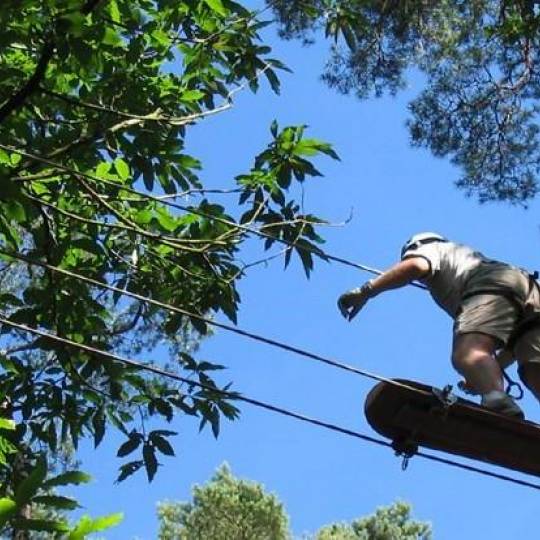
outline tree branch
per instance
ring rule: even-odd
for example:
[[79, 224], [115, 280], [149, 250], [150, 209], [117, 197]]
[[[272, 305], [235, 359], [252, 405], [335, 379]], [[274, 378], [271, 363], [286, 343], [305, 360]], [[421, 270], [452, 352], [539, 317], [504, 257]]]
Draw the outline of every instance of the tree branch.
[[[219, 240], [211, 241], [204, 239], [180, 239], [147, 231], [139, 228], [136, 224], [126, 219], [126, 222], [113, 223], [109, 223], [81, 216], [70, 212], [40, 198], [24, 193], [25, 197], [30, 200], [48, 208], [73, 220], [82, 223], [115, 230], [119, 230], [141, 234], [166, 245], [178, 249], [199, 252], [194, 248], [189, 248], [183, 244], [204, 244], [221, 245], [227, 245]], [[113, 214], [118, 218], [120, 213]]]
[[41, 82], [45, 75], [49, 63], [53, 55], [55, 47], [53, 40], [49, 38], [44, 45], [42, 52], [34, 73], [23, 87], [10, 98], [0, 109], [0, 124], [13, 112], [21, 108], [24, 104], [27, 98], [39, 89]]
[[97, 104], [86, 102], [74, 97], [62, 94], [40, 87], [41, 91], [45, 94], [73, 105], [126, 118], [126, 122], [117, 123], [106, 131], [116, 131], [143, 122], [151, 121], [164, 123], [173, 126], [183, 126], [203, 118], [223, 112], [233, 107], [233, 97], [238, 93], [246, 88], [248, 84], [261, 77], [271, 67], [271, 63], [265, 63], [265, 67], [258, 71], [256, 75], [228, 92], [221, 105], [214, 108], [203, 111], [182, 116], [172, 116], [165, 114], [164, 115], [159, 107], [154, 111], [145, 115], [138, 115]]
[[[199, 194], [203, 195], [208, 193], [225, 194], [241, 193], [243, 190], [242, 188], [226, 189], [204, 189], [194, 188], [181, 192], [156, 196], [156, 199], [161, 200], [175, 199], [185, 197], [194, 194]], [[148, 202], [144, 199], [138, 198], [127, 198], [121, 197], [103, 196], [107, 200], [116, 200], [128, 202]], [[26, 180], [30, 177], [25, 176], [13, 178], [15, 180]]]

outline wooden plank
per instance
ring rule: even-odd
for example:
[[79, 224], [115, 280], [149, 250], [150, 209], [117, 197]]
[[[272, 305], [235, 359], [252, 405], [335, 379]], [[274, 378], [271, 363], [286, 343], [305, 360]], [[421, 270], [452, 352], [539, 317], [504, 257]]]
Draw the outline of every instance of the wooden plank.
[[446, 409], [433, 392], [433, 388], [413, 381], [395, 380], [408, 388], [384, 382], [377, 384], [366, 397], [365, 412], [368, 421], [375, 431], [397, 443], [404, 442], [482, 461], [534, 475], [540, 476], [540, 425], [495, 413], [467, 400], [461, 399]]

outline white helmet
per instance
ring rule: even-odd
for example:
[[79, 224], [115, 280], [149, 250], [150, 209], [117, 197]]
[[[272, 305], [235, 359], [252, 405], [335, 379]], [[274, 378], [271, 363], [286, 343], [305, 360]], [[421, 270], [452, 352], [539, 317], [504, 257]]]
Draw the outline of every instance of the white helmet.
[[433, 242], [447, 242], [448, 240], [442, 236], [436, 233], [430, 232], [426, 232], [420, 233], [414, 235], [406, 241], [401, 250], [401, 259], [409, 249], [417, 249], [419, 246]]

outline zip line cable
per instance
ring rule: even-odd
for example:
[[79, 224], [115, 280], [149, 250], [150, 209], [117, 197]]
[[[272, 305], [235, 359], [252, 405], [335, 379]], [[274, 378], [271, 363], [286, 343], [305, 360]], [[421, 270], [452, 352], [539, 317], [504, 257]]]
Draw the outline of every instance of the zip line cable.
[[[280, 238], [248, 226], [209, 214], [192, 207], [183, 205], [148, 194], [90, 174], [74, 170], [58, 163], [50, 160], [13, 147], [0, 144], [0, 149], [15, 153], [27, 158], [47, 165], [58, 169], [72, 175], [86, 178], [93, 181], [111, 186], [115, 188], [170, 207], [204, 217], [260, 237], [272, 240], [292, 248], [298, 249], [312, 254], [318, 256], [324, 260], [329, 260], [367, 272], [376, 275], [380, 275], [384, 272], [373, 267], [354, 262], [347, 259], [329, 254], [319, 249], [297, 244], [295, 242]], [[412, 282], [411, 285], [421, 289], [427, 290], [426, 286], [420, 283]], [[19, 178], [24, 181], [24, 176]]]
[[[387, 442], [356, 431], [298, 413], [237, 393], [219, 389], [210, 385], [194, 381], [163, 369], [83, 344], [21, 324], [13, 322], [0, 316], [0, 323], [22, 331], [43, 337], [100, 356], [146, 371], [215, 393], [232, 400], [242, 401], [256, 407], [261, 408], [336, 432], [356, 438], [381, 446], [392, 448], [391, 444]], [[423, 452], [417, 452], [416, 455], [422, 458], [494, 478], [502, 480], [533, 489], [540, 490], [540, 485], [506, 475], [447, 459]]]
[[10, 252], [0, 248], [0, 254], [23, 261], [31, 265], [37, 266], [110, 291], [118, 293], [172, 312], [196, 319], [205, 323], [262, 343], [329, 365], [336, 368], [368, 378], [425, 394], [428, 393], [389, 378], [323, 356], [280, 341], [247, 331], [234, 326], [219, 322], [167, 303], [162, 302], [88, 277], [39, 261], [30, 258], [23, 255]]

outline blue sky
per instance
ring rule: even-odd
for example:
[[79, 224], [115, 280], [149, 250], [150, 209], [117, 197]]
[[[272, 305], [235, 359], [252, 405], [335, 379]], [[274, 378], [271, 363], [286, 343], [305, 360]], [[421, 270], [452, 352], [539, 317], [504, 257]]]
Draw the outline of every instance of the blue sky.
[[[397, 260], [401, 244], [414, 232], [431, 230], [472, 245], [491, 256], [533, 269], [539, 267], [538, 202], [526, 210], [501, 204], [480, 205], [453, 186], [460, 173], [446, 161], [410, 147], [405, 126], [407, 102], [421, 89], [421, 82], [414, 77], [409, 88], [397, 97], [360, 102], [327, 89], [318, 78], [326, 56], [326, 44], [305, 48], [295, 42], [283, 43], [269, 30], [265, 36], [274, 47], [275, 54], [295, 71], [282, 76], [282, 96], [274, 96], [265, 88], [257, 95], [239, 93], [233, 110], [207, 119], [189, 132], [186, 151], [203, 159], [203, 177], [210, 187], [232, 187], [232, 177], [249, 169], [253, 158], [270, 141], [269, 126], [274, 118], [282, 125], [308, 124], [310, 135], [333, 143], [342, 160], [337, 163], [325, 157], [317, 162], [325, 177], [307, 181], [304, 197], [306, 209], [335, 223], [343, 222], [354, 208], [354, 219], [345, 226], [324, 228], [327, 252], [383, 269]], [[94, 483], [77, 494], [92, 516], [123, 510], [125, 522], [105, 535], [112, 539], [155, 539], [157, 532], [156, 503], [162, 500], [188, 500], [192, 484], [206, 482], [221, 463], [227, 461], [236, 475], [261, 482], [279, 496], [288, 511], [295, 534], [315, 530], [331, 522], [354, 519], [400, 499], [412, 504], [415, 518], [432, 522], [436, 539], [467, 538], [532, 538], [537, 525], [537, 491], [414, 458], [405, 473], [392, 451], [243, 405], [241, 420], [223, 423], [221, 436], [216, 442], [208, 430], [200, 434], [192, 419], [175, 419], [177, 458], [165, 460], [152, 485], [140, 474], [118, 486], [113, 484], [121, 460], [115, 457], [118, 439], [109, 440], [96, 451], [87, 446], [82, 451], [82, 468], [94, 475]], [[242, 299], [239, 326], [389, 377], [402, 377], [440, 386], [458, 381], [449, 361], [451, 320], [435, 306], [426, 293], [410, 287], [387, 293], [372, 301], [351, 324], [342, 320], [335, 306], [338, 294], [369, 279], [369, 275], [338, 264], [319, 262], [309, 281], [296, 261], [284, 272], [282, 261], [273, 261], [266, 267], [254, 267], [240, 285]], [[234, 387], [245, 394], [373, 435], [363, 416], [363, 401], [373, 382], [219, 330], [203, 344], [199, 357], [229, 366], [219, 381], [234, 381]], [[540, 422], [539, 405], [529, 396], [522, 402], [528, 418]], [[245, 254], [246, 261], [258, 259], [262, 250], [251, 244]]]

